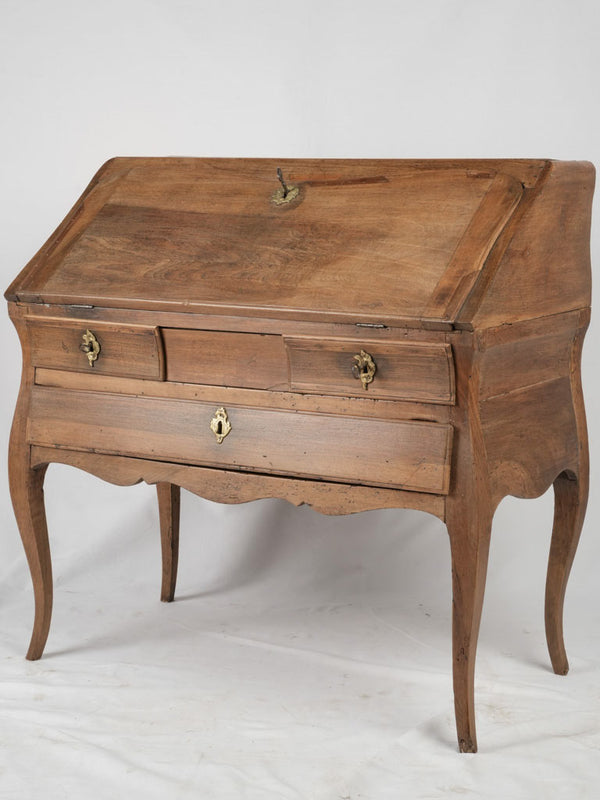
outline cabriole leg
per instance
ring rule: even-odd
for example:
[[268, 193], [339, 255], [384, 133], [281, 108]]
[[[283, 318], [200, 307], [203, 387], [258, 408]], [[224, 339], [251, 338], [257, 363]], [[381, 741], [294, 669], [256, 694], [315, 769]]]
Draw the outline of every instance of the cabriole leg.
[[566, 586], [578, 544], [586, 510], [588, 493], [588, 476], [587, 468], [580, 471], [578, 476], [568, 472], [562, 472], [554, 482], [555, 510], [546, 584], [545, 607], [545, 620], [547, 643], [554, 673], [563, 675], [567, 674], [569, 667], [563, 639], [563, 611]]
[[171, 602], [174, 598], [177, 577], [179, 542], [180, 502], [180, 487], [165, 482], [157, 484], [157, 490], [159, 510], [162, 559], [162, 573], [161, 602]]
[[456, 722], [459, 748], [461, 752], [472, 753], [477, 752], [474, 700], [474, 680], [477, 642], [482, 611], [488, 561], [491, 526], [491, 513], [477, 513], [477, 509], [464, 505], [462, 515], [453, 515], [447, 523], [450, 538], [452, 561], [453, 610], [452, 625], [453, 655], [453, 678]]
[[47, 640], [51, 619], [53, 596], [51, 558], [48, 538], [43, 491], [43, 485], [47, 464], [32, 470], [27, 462], [28, 448], [24, 447], [20, 453], [12, 450], [9, 462], [9, 479], [11, 496], [16, 519], [28, 562], [33, 585], [35, 604], [35, 613], [33, 630], [30, 644], [26, 658], [35, 661], [41, 657]]

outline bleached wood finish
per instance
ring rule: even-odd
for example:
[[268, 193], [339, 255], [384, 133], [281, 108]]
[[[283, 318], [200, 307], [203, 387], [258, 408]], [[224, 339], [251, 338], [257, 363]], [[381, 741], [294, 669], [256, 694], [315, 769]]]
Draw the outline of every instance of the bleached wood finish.
[[[231, 503], [276, 496], [332, 515], [377, 508], [415, 508], [435, 515], [447, 524], [451, 548], [453, 599], [452, 623], [454, 696], [459, 750], [476, 752], [474, 673], [494, 510], [503, 496], [537, 497], [554, 484], [556, 502], [546, 587], [546, 634], [553, 669], [562, 675], [568, 671], [562, 624], [566, 586], [586, 512], [589, 460], [581, 380], [581, 350], [589, 319], [590, 287], [589, 233], [594, 171], [589, 163], [540, 160], [385, 161], [114, 158], [100, 170], [68, 216], [5, 293], [23, 350], [23, 375], [11, 436], [9, 460], [11, 495], [34, 586], [35, 618], [28, 658], [40, 658], [49, 632], [52, 601], [52, 574], [43, 500], [43, 479], [48, 463], [63, 462], [123, 486], [143, 481], [157, 485], [163, 564], [161, 599], [174, 599], [178, 558], [180, 486], [214, 501]], [[353, 356], [363, 349], [375, 359], [378, 372], [366, 391], [352, 375]], [[297, 200], [279, 207], [272, 202], [278, 166], [298, 191]], [[102, 342], [101, 359], [91, 368], [78, 346], [87, 328]], [[220, 445], [208, 425], [218, 407], [225, 407], [233, 428]]]

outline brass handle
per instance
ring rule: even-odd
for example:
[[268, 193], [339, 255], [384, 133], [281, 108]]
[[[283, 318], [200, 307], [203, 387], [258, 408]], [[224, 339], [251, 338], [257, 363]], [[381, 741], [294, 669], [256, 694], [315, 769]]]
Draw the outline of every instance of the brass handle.
[[228, 435], [231, 430], [231, 424], [229, 421], [227, 413], [223, 407], [219, 407], [216, 411], [210, 423], [210, 427], [216, 438], [218, 444], [222, 443], [223, 439]]
[[94, 363], [97, 359], [101, 349], [100, 345], [94, 334], [89, 329], [82, 335], [83, 342], [80, 346], [80, 350], [85, 353], [86, 353], [90, 367], [94, 367]]
[[352, 367], [352, 372], [355, 378], [361, 380], [364, 389], [368, 390], [368, 384], [373, 381], [377, 368], [374, 360], [370, 354], [361, 349], [360, 353], [355, 355], [354, 358], [355, 363]]

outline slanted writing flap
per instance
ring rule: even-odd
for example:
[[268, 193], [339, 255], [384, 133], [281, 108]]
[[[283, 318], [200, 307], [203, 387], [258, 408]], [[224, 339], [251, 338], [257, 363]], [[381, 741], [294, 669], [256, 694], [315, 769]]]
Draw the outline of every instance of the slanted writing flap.
[[[108, 164], [64, 230], [11, 287], [14, 297], [24, 301], [154, 309], [295, 316], [327, 320], [449, 323], [466, 298], [494, 242], [519, 202], [524, 187], [518, 179], [502, 172], [502, 162], [488, 162], [497, 168], [477, 168], [477, 162], [434, 162], [218, 159], [164, 159], [117, 159]], [[277, 174], [278, 167], [286, 187], [299, 190], [291, 202], [276, 204], [283, 190]]]

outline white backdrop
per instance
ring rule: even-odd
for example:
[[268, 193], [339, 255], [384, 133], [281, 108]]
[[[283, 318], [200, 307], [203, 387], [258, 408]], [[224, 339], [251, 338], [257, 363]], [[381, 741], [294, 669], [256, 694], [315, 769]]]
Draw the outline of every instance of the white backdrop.
[[[184, 495], [178, 603], [158, 603], [160, 572], [157, 511], [152, 487], [116, 488], [67, 467], [51, 466], [45, 488], [57, 586], [54, 619], [45, 657], [35, 664], [24, 661], [32, 615], [32, 593], [3, 474], [0, 483], [0, 798], [164, 798], [433, 798], [470, 793], [491, 798], [595, 798], [600, 777], [600, 618], [597, 468], [599, 441], [598, 323], [593, 319], [584, 352], [584, 378], [592, 451], [592, 489], [588, 516], [567, 595], [565, 628], [572, 673], [564, 679], [551, 673], [543, 635], [543, 587], [552, 516], [551, 494], [534, 501], [504, 500], [496, 514], [477, 670], [479, 755], [462, 757], [456, 752], [450, 670], [450, 567], [446, 531], [439, 521], [416, 512], [386, 511], [332, 519], [273, 500], [226, 508]], [[600, 15], [596, 0], [432, 0], [424, 2], [170, 0], [0, 0], [0, 252], [0, 269], [4, 288], [53, 230], [101, 163], [113, 155], [417, 157], [539, 157], [600, 159]], [[17, 337], [5, 315], [1, 316], [1, 446], [5, 450], [21, 370]], [[597, 214], [591, 256], [600, 265]]]

